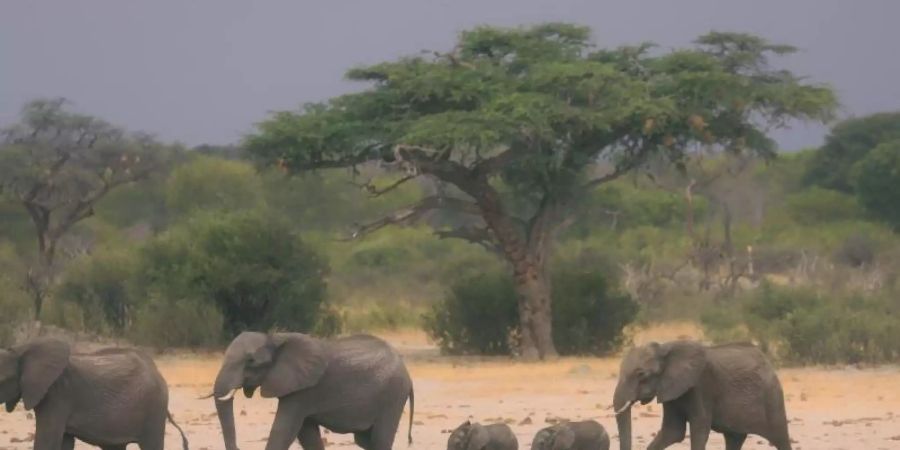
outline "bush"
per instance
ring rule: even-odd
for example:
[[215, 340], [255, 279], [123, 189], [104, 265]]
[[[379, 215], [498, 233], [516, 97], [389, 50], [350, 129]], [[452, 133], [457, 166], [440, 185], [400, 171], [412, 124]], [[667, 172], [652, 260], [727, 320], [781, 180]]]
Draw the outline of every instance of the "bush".
[[437, 342], [443, 353], [454, 354], [506, 355], [511, 353], [511, 338], [518, 325], [517, 297], [512, 279], [507, 273], [497, 271], [461, 278], [452, 284], [446, 297], [434, 305], [432, 311], [423, 318], [425, 331]]
[[214, 347], [223, 341], [224, 318], [216, 306], [203, 299], [179, 298], [164, 298], [157, 295], [152, 295], [136, 310], [134, 323], [128, 334], [131, 340], [139, 344], [159, 348], [182, 347]]
[[325, 299], [327, 265], [320, 255], [304, 243], [286, 221], [261, 210], [223, 215], [200, 215], [172, 229], [150, 242], [141, 252], [138, 286], [144, 296], [157, 295], [164, 299], [193, 299], [209, 303], [220, 311], [223, 317], [224, 335], [228, 339], [245, 330], [264, 330], [274, 327], [294, 331], [308, 332], [315, 327]]
[[639, 305], [627, 294], [612, 288], [609, 276], [588, 265], [572, 262], [557, 266], [553, 278], [553, 329], [554, 341], [559, 352], [566, 355], [602, 355], [619, 349], [625, 342], [624, 328], [636, 320]]
[[[452, 354], [478, 353], [491, 355], [511, 353], [511, 342], [518, 330], [518, 299], [512, 279], [508, 273], [496, 271], [461, 278], [452, 284], [449, 294], [424, 317], [425, 329], [445, 353]], [[635, 320], [639, 307], [628, 295], [611, 288], [610, 278], [583, 261], [562, 264], [553, 273], [553, 333], [557, 350], [562, 354], [603, 354], [617, 349], [625, 343], [624, 328]]]
[[864, 216], [864, 212], [853, 196], [837, 191], [816, 187], [813, 187], [791, 195], [785, 198], [787, 209], [794, 221], [801, 225], [818, 225], [822, 223], [846, 220], [854, 220]]
[[777, 287], [767, 283], [742, 299], [738, 310], [743, 314], [730, 315], [722, 310], [708, 312], [703, 315], [703, 325], [709, 336], [727, 337], [744, 334], [759, 343], [762, 348], [777, 358], [788, 362], [804, 364], [875, 363], [896, 362], [900, 356], [900, 301], [896, 296], [887, 294], [868, 296], [857, 293], [834, 293], [822, 294], [806, 288]]
[[119, 249], [117, 250], [101, 250], [68, 268], [56, 291], [55, 299], [77, 305], [81, 310], [86, 331], [103, 334], [109, 332], [120, 336], [132, 319], [134, 301], [128, 285], [134, 276], [136, 260], [133, 251]]

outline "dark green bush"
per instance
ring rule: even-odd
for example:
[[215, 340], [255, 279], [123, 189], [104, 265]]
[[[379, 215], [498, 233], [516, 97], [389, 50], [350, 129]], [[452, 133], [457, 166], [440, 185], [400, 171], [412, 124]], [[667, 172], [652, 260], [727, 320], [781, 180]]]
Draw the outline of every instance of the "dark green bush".
[[744, 334], [759, 343], [764, 350], [784, 361], [802, 364], [872, 363], [897, 362], [900, 357], [900, 300], [894, 295], [887, 294], [868, 296], [857, 293], [820, 293], [807, 288], [778, 287], [764, 283], [759, 289], [745, 296], [731, 312], [720, 309], [703, 314], [702, 322], [709, 337], [729, 338]]
[[[462, 277], [452, 284], [449, 294], [425, 317], [425, 329], [445, 353], [456, 354], [474, 353], [483, 354], [510, 354], [511, 341], [518, 329], [517, 297], [512, 279], [507, 273], [496, 271]], [[553, 332], [558, 351], [562, 354], [603, 354], [618, 348], [624, 343], [624, 328], [635, 320], [638, 310], [637, 304], [626, 294], [613, 289], [607, 275], [582, 261], [561, 264], [553, 273]]]
[[570, 355], [602, 355], [620, 348], [625, 342], [624, 329], [636, 319], [638, 312], [638, 304], [626, 293], [620, 291], [611, 286], [610, 277], [592, 267], [573, 262], [558, 266], [553, 275], [553, 334], [557, 349], [561, 354]]
[[194, 299], [212, 303], [221, 313], [224, 320], [224, 337], [229, 338], [245, 330], [263, 330], [275, 327], [287, 330], [308, 332], [315, 327], [326, 293], [325, 277], [327, 265], [319, 254], [302, 242], [289, 223], [262, 210], [222, 215], [201, 215], [173, 228], [148, 244], [142, 251], [138, 284], [145, 297], [154, 294], [166, 299]]
[[511, 338], [518, 325], [517, 298], [513, 282], [509, 275], [496, 271], [461, 278], [452, 283], [446, 297], [434, 305], [432, 311], [423, 317], [425, 330], [438, 344], [445, 354], [466, 354], [503, 355], [511, 353]]

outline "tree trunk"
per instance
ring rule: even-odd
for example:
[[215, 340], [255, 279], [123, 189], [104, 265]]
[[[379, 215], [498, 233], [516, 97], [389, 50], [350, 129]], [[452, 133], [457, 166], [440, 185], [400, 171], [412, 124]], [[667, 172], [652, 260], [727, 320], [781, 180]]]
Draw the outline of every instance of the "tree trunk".
[[516, 288], [519, 299], [520, 328], [522, 337], [521, 348], [522, 357], [527, 360], [544, 359], [554, 359], [559, 356], [553, 342], [552, 325], [551, 285], [544, 266], [525, 261], [514, 267]]

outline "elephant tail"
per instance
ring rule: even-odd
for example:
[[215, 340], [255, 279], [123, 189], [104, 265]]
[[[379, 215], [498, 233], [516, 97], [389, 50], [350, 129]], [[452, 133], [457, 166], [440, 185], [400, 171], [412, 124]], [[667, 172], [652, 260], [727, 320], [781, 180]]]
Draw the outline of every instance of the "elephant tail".
[[413, 441], [412, 434], [412, 428], [414, 419], [415, 399], [414, 393], [414, 389], [411, 387], [409, 395], [410, 409], [410, 413], [408, 435], [408, 444], [412, 445]]
[[189, 450], [189, 444], [184, 432], [180, 426], [175, 422], [170, 412], [167, 410], [167, 418], [170, 423], [177, 429], [181, 436], [182, 442], [183, 450]]

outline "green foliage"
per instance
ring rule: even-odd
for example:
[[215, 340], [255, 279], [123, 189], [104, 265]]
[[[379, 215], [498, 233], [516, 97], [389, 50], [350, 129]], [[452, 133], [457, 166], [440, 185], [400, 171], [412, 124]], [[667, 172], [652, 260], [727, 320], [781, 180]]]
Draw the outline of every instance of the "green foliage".
[[880, 144], [900, 139], [900, 112], [880, 113], [844, 121], [835, 126], [828, 137], [824, 146], [813, 156], [805, 176], [806, 183], [817, 185], [850, 193], [854, 191], [852, 172], [854, 165]]
[[554, 266], [553, 315], [553, 325], [554, 341], [561, 354], [594, 355], [604, 355], [616, 350], [626, 343], [624, 329], [636, 319], [638, 312], [638, 304], [627, 294], [620, 291], [614, 287], [610, 276], [582, 260], [575, 260]]
[[229, 338], [247, 329], [264, 330], [274, 327], [296, 331], [310, 331], [314, 327], [325, 296], [326, 287], [324, 277], [327, 267], [321, 256], [304, 244], [285, 220], [266, 212], [256, 210], [239, 213], [199, 215], [171, 229], [147, 245], [142, 252], [140, 269], [142, 292], [159, 295], [161, 301], [178, 301], [182, 299], [194, 299], [210, 302], [220, 311], [224, 319], [224, 335]]
[[511, 353], [511, 341], [518, 326], [517, 296], [514, 284], [510, 276], [502, 272], [492, 272], [459, 279], [450, 286], [447, 296], [433, 305], [433, 310], [424, 317], [424, 328], [445, 354], [467, 354], [506, 355]]
[[12, 246], [0, 239], [0, 347], [11, 345], [16, 330], [22, 323], [31, 319], [30, 300], [21, 285], [22, 279], [25, 269], [16, 255]]
[[140, 305], [136, 313], [133, 325], [130, 329], [128, 335], [134, 342], [161, 349], [185, 347], [192, 348], [212, 348], [221, 344], [225, 339], [226, 322], [218, 307], [204, 298], [164, 298], [152, 292]]
[[[900, 229], [900, 138], [877, 146], [858, 162], [854, 168], [853, 179], [859, 201], [872, 215], [881, 219], [896, 229]], [[898, 125], [898, 135], [900, 135], [900, 125]]]
[[168, 179], [165, 189], [166, 205], [169, 211], [181, 216], [200, 211], [234, 211], [262, 206], [264, 197], [262, 182], [250, 165], [242, 162], [209, 157], [197, 157], [192, 161], [177, 168]]
[[757, 341], [761, 347], [775, 356], [788, 362], [806, 364], [877, 363], [896, 361], [900, 356], [900, 303], [897, 296], [887, 293], [876, 295], [836, 292], [819, 293], [809, 288], [790, 288], [764, 284], [761, 288], [749, 294], [742, 300], [739, 308], [730, 307], [730, 311], [716, 310], [704, 314], [703, 323], [710, 336], [724, 338], [745, 335]]
[[78, 306], [83, 314], [83, 323], [88, 330], [100, 334], [112, 333], [120, 336], [129, 325], [133, 317], [133, 309], [136, 302], [128, 284], [134, 279], [137, 261], [133, 249], [103, 249], [68, 268], [56, 291], [55, 298], [60, 301], [71, 302]]
[[[603, 273], [603, 268], [592, 265], [589, 261], [581, 259], [560, 264], [553, 272], [553, 325], [554, 341], [562, 354], [575, 355], [591, 354], [602, 355], [618, 349], [625, 343], [624, 328], [635, 320], [639, 307], [628, 295], [613, 288], [610, 282], [611, 278]], [[451, 285], [449, 294], [424, 317], [424, 328], [446, 354], [510, 354], [512, 342], [518, 332], [518, 298], [512, 278], [504, 272], [492, 271], [459, 278]]]
[[786, 197], [785, 202], [792, 219], [802, 226], [811, 226], [820, 225], [827, 222], [859, 219], [865, 215], [854, 197], [838, 191], [830, 190], [814, 186]]

